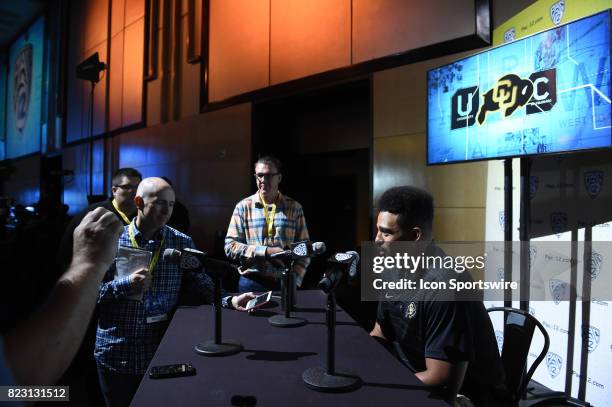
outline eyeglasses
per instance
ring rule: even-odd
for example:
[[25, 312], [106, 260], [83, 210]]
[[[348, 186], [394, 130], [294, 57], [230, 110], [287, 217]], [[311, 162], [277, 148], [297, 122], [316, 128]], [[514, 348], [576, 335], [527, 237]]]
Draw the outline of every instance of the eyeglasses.
[[130, 191], [137, 189], [138, 185], [127, 184], [123, 184], [121, 185], [115, 185], [115, 187]]
[[254, 174], [256, 179], [259, 181], [263, 181], [265, 179], [270, 179], [275, 176], [281, 174], [277, 172], [278, 173], [256, 173]]

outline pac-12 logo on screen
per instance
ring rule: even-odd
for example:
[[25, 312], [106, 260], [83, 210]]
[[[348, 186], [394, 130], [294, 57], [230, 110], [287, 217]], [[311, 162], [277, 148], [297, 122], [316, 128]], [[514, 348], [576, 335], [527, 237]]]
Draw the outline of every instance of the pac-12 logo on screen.
[[485, 123], [489, 113], [500, 111], [503, 118], [510, 117], [518, 108], [525, 107], [526, 114], [531, 114], [545, 112], [551, 110], [557, 101], [556, 90], [556, 68], [532, 73], [528, 78], [524, 79], [515, 74], [507, 74], [498, 79], [493, 87], [479, 97], [479, 90], [477, 86], [458, 89], [451, 99], [451, 129], [462, 128], [472, 126], [476, 121], [480, 126]]

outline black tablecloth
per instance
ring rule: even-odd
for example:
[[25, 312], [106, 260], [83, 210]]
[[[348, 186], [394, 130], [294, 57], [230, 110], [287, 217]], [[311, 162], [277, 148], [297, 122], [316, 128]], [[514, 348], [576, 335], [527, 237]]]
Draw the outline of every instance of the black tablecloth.
[[198, 370], [196, 376], [165, 379], [150, 379], [146, 374], [132, 402], [132, 406], [231, 406], [245, 400], [259, 406], [423, 406], [445, 406], [444, 402], [433, 398], [417, 378], [339, 308], [337, 314], [336, 343], [336, 371], [349, 371], [361, 377], [364, 385], [356, 391], [339, 394], [322, 393], [308, 389], [302, 382], [302, 372], [311, 367], [325, 365], [326, 346], [325, 295], [319, 291], [299, 291], [297, 301], [297, 311], [291, 314], [307, 319], [310, 324], [296, 328], [280, 328], [269, 325], [267, 317], [281, 312], [279, 307], [261, 310], [254, 315], [230, 310], [223, 310], [223, 339], [236, 339], [246, 348], [240, 354], [224, 357], [206, 357], [195, 354], [194, 345], [213, 338], [213, 306], [183, 307], [178, 309], [153, 359], [151, 366], [189, 362]]

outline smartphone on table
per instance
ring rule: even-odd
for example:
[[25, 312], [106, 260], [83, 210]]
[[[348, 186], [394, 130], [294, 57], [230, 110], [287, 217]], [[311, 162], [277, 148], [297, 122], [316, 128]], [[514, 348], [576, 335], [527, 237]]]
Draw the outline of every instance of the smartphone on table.
[[272, 295], [272, 291], [269, 291], [269, 292], [261, 294], [254, 298], [249, 301], [245, 307], [247, 311], [253, 310], [262, 306], [270, 301]]
[[186, 376], [191, 376], [196, 374], [196, 369], [189, 363], [178, 363], [180, 364], [165, 365], [155, 366], [151, 367], [149, 374], [150, 378], [154, 379], [165, 378], [179, 377]]

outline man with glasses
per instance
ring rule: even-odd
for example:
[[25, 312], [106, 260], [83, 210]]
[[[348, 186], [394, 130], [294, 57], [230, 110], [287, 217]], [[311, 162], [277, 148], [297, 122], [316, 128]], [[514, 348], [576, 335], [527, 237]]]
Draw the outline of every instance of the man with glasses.
[[[279, 191], [279, 185], [282, 179], [281, 163], [276, 157], [266, 156], [257, 160], [255, 164], [255, 178], [258, 189], [256, 193], [240, 201], [235, 208], [228, 229], [225, 241], [225, 251], [227, 256], [242, 263], [239, 287], [240, 292], [275, 290], [280, 288], [280, 276], [284, 266], [278, 262], [270, 259], [271, 255], [282, 251], [294, 242], [308, 240], [309, 236], [302, 207], [298, 202]], [[294, 271], [297, 285], [301, 286], [310, 259], [295, 260]]]
[[[142, 179], [141, 173], [135, 169], [126, 167], [118, 169], [112, 176], [112, 196], [101, 202], [94, 203], [73, 217], [66, 229], [62, 238], [57, 260], [61, 272], [65, 272], [72, 263], [73, 235], [75, 229], [81, 222], [87, 213], [101, 207], [113, 213], [123, 225], [128, 225], [136, 214], [136, 207], [134, 200], [138, 186]], [[93, 356], [97, 315], [97, 308], [96, 308], [80, 348], [73, 362], [60, 383], [68, 385], [76, 389], [81, 389], [81, 393], [76, 391], [70, 396], [74, 401], [75, 405], [80, 404], [95, 405], [96, 401], [102, 398], [102, 394], [99, 388], [96, 366]]]
[[59, 256], [59, 263], [63, 272], [71, 262], [72, 244], [72, 238], [74, 230], [84, 217], [88, 213], [99, 207], [102, 207], [114, 213], [124, 225], [129, 224], [136, 213], [136, 208], [134, 201], [137, 188], [142, 179], [142, 174], [135, 169], [126, 167], [118, 169], [112, 176], [112, 196], [104, 201], [95, 203], [89, 206], [84, 210], [74, 216], [64, 233], [60, 247]]
[[[140, 383], [166, 330], [172, 313], [179, 301], [179, 294], [186, 294], [199, 303], [213, 303], [213, 282], [205, 273], [183, 273], [178, 263], [162, 258], [165, 249], [176, 249], [182, 251], [186, 248], [194, 248], [193, 240], [188, 236], [166, 225], [172, 214], [175, 201], [175, 192], [163, 178], [152, 177], [143, 179], [140, 184], [134, 200], [137, 207], [137, 214], [133, 221], [125, 227], [119, 239], [119, 245], [146, 250], [152, 253], [148, 268], [140, 268], [128, 275], [116, 277], [116, 262], [109, 268], [100, 287], [98, 302], [100, 310], [94, 355], [97, 364], [100, 383], [107, 406], [128, 406]], [[222, 307], [244, 311], [248, 301], [255, 297], [252, 292], [237, 296], [225, 295], [222, 299]]]

